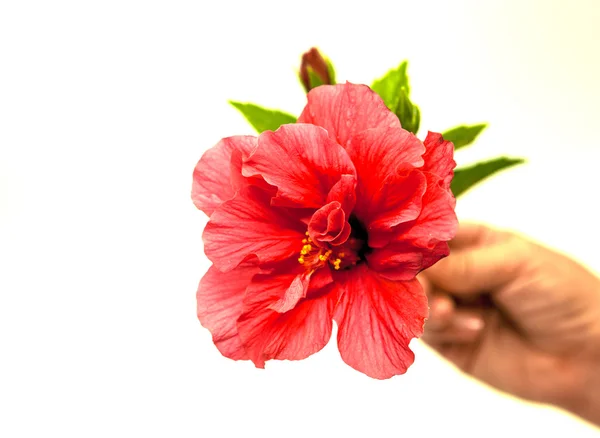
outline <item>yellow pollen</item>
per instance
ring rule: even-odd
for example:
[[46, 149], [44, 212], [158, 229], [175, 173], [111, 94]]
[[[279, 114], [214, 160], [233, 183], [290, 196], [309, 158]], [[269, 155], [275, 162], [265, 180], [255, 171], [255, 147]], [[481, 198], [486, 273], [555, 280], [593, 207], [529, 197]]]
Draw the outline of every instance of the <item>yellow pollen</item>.
[[[341, 259], [336, 259], [336, 261], [329, 260], [334, 250], [325, 250], [311, 244], [312, 242], [310, 237], [302, 238], [302, 247], [298, 259], [298, 263], [306, 265], [306, 269], [313, 268], [312, 270], [322, 267], [324, 263], [328, 261], [333, 264], [336, 270], [340, 268]], [[306, 236], [308, 236], [309, 232], [306, 232]], [[337, 257], [341, 257], [339, 253]]]

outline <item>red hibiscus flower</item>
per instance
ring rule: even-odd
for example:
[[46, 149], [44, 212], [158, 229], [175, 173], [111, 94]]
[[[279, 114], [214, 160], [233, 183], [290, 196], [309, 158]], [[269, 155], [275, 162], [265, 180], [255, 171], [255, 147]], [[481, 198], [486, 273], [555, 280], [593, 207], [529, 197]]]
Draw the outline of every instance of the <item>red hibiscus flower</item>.
[[450, 185], [454, 170], [453, 145], [439, 134], [429, 133], [423, 143], [401, 127], [398, 119], [368, 86], [349, 84], [317, 87], [308, 94], [308, 103], [296, 124], [284, 125], [274, 132], [266, 131], [257, 137], [241, 136], [226, 138], [205, 153], [194, 170], [192, 198], [196, 206], [210, 217], [203, 235], [205, 253], [213, 264], [200, 282], [197, 294], [199, 322], [211, 331], [215, 345], [226, 358], [251, 360], [260, 368], [270, 359], [301, 360], [322, 349], [330, 339], [333, 319], [338, 325], [338, 348], [346, 364], [378, 380], [404, 373], [415, 359], [408, 342], [421, 335], [428, 312], [427, 300], [415, 275], [449, 253], [447, 242], [454, 236], [457, 225]]

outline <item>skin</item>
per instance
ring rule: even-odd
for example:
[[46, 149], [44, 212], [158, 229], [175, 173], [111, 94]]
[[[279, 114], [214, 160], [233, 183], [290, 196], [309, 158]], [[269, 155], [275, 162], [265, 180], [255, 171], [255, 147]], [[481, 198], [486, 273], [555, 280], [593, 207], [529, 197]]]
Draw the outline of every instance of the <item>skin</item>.
[[463, 371], [501, 390], [529, 400], [556, 405], [600, 426], [600, 280], [573, 260], [514, 234], [474, 224], [461, 224], [460, 230], [451, 244], [451, 255], [420, 275], [430, 300], [430, 317], [425, 326], [424, 340]]

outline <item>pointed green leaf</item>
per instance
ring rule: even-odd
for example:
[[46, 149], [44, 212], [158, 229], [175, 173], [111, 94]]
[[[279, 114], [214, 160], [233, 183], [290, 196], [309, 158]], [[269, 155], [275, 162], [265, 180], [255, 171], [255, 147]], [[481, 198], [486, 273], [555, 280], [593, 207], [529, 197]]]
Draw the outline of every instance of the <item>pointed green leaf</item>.
[[480, 124], [472, 125], [470, 126], [466, 125], [462, 125], [451, 129], [447, 131], [442, 134], [445, 140], [450, 141], [454, 143], [455, 151], [474, 142], [481, 132], [488, 126], [485, 122]]
[[372, 90], [376, 92], [383, 100], [386, 105], [391, 111], [395, 112], [400, 98], [400, 89], [405, 88], [407, 96], [410, 91], [408, 82], [408, 78], [406, 74], [407, 65], [407, 61], [403, 61], [398, 67], [390, 70], [382, 77], [374, 81], [371, 86]]
[[413, 117], [414, 129], [415, 130], [410, 132], [413, 132], [415, 135], [418, 131], [420, 126], [420, 120], [421, 116], [419, 107], [418, 107], [415, 105], [414, 104], [414, 109], [415, 113]]
[[403, 61], [397, 68], [389, 70], [384, 76], [379, 79], [374, 81], [371, 87], [376, 93], [378, 93], [388, 108], [397, 115], [403, 128], [415, 134], [416, 134], [419, 128], [420, 120], [420, 109], [410, 101], [410, 88], [407, 73], [407, 61]]
[[228, 102], [242, 113], [242, 114], [258, 133], [268, 130], [274, 131], [284, 124], [295, 123], [297, 118], [287, 113], [277, 110], [264, 108], [254, 104], [230, 101]]
[[420, 120], [420, 111], [418, 107], [411, 102], [404, 88], [401, 88], [399, 92], [399, 101], [395, 113], [400, 120], [403, 128], [414, 134], [416, 134], [419, 128]]
[[452, 191], [455, 197], [459, 197], [463, 193], [484, 179], [502, 170], [524, 162], [524, 159], [518, 158], [499, 157], [488, 161], [476, 163], [475, 165], [455, 170], [451, 186]]

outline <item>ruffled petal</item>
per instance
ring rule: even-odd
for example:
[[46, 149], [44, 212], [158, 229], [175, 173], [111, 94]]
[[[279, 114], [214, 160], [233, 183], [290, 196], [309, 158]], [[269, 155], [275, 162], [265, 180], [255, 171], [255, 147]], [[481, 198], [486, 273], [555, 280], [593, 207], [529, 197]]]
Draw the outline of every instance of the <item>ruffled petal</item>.
[[288, 213], [286, 209], [269, 205], [273, 192], [264, 191], [254, 186], [247, 186], [240, 190], [234, 198], [221, 205], [212, 215], [203, 233], [204, 247], [207, 256], [219, 270], [226, 272], [236, 267], [249, 256], [255, 255], [261, 263], [271, 263], [286, 259], [297, 253], [302, 247], [302, 240], [304, 236], [305, 225]]
[[[421, 156], [425, 150], [423, 144], [411, 133], [402, 129], [371, 129], [361, 133], [353, 138], [347, 148], [348, 153], [355, 164], [358, 178], [356, 193], [357, 201], [355, 212], [356, 216], [367, 226], [370, 220], [369, 216], [376, 213], [381, 202], [390, 193], [382, 193], [387, 182], [393, 186], [402, 181], [402, 176], [398, 181], [398, 175], [407, 173], [412, 168], [422, 166], [423, 162]], [[404, 192], [400, 195], [410, 197], [410, 193]]]
[[421, 211], [415, 220], [402, 223], [390, 229], [377, 229], [369, 234], [369, 245], [373, 248], [384, 248], [387, 244], [408, 243], [416, 247], [417, 252], [423, 249], [431, 250], [441, 242], [451, 241], [456, 232], [458, 223], [454, 209], [456, 201], [450, 190], [444, 187], [444, 183], [438, 176], [428, 172], [422, 172], [426, 179], [426, 190], [421, 200]]
[[416, 247], [408, 242], [391, 243], [383, 248], [374, 249], [367, 257], [369, 268], [375, 271], [382, 276], [389, 279], [404, 281], [413, 279], [418, 273], [434, 264], [442, 258], [449, 254], [449, 248], [447, 242], [439, 242], [431, 248], [422, 248]]
[[336, 85], [326, 85], [315, 88], [308, 93], [308, 103], [298, 119], [299, 123], [308, 123], [320, 126], [326, 129], [332, 139], [342, 146], [346, 147], [351, 138], [362, 131], [373, 128], [401, 128], [399, 118], [389, 110], [381, 98], [367, 86], [347, 83]]
[[[243, 343], [250, 358], [257, 367], [263, 368], [266, 361], [272, 359], [301, 360], [313, 354], [325, 347], [331, 336], [333, 311], [337, 298], [334, 283], [328, 283], [317, 276], [311, 280], [307, 297], [299, 300], [293, 308], [283, 313], [273, 310], [272, 305], [283, 297], [297, 277], [296, 273], [256, 275], [247, 290], [244, 302], [244, 310], [237, 323], [238, 329]], [[321, 289], [312, 291], [313, 284], [317, 285]]]
[[242, 172], [245, 177], [260, 175], [270, 185], [277, 187], [277, 194], [273, 201], [273, 205], [304, 208], [319, 208], [324, 204], [330, 191], [343, 175], [356, 176], [354, 165], [343, 148], [328, 138], [327, 132], [319, 127], [307, 124], [284, 125], [274, 132], [268, 131], [261, 134], [258, 139], [258, 146], [243, 164]]
[[200, 282], [197, 292], [197, 314], [201, 324], [211, 332], [215, 345], [224, 356], [236, 360], [249, 359], [239, 337], [236, 322], [242, 312], [242, 305], [244, 293], [252, 278], [258, 271], [258, 266], [251, 264], [244, 264], [227, 274], [221, 272], [212, 265]]
[[396, 241], [408, 241], [417, 246], [424, 248], [433, 248], [440, 242], [446, 242], [450, 240], [455, 236], [458, 226], [458, 221], [455, 212], [456, 201], [450, 189], [445, 187], [445, 183], [436, 175], [427, 172], [423, 172], [427, 179], [427, 188], [422, 200], [422, 209], [418, 218], [410, 225], [398, 227], [398, 232], [393, 240]]
[[312, 241], [318, 244], [328, 243], [332, 245], [340, 245], [344, 243], [350, 235], [351, 229], [350, 225], [346, 219], [346, 216], [341, 204], [336, 200], [325, 205], [314, 213], [308, 225], [308, 231]]
[[339, 202], [347, 217], [349, 217], [355, 207], [356, 201], [356, 186], [357, 180], [355, 175], [342, 175], [339, 181], [333, 186], [328, 195], [326, 201], [328, 203], [335, 201]]
[[[232, 154], [239, 156], [249, 155], [257, 144], [257, 138], [252, 136], [237, 136], [223, 139], [204, 153], [194, 169], [193, 176], [192, 199], [196, 207], [210, 216], [219, 205], [232, 198], [239, 187], [239, 179], [241, 175], [235, 175], [235, 166], [232, 166]], [[239, 174], [239, 164], [237, 170]]]
[[433, 173], [442, 179], [444, 188], [449, 189], [453, 176], [453, 171], [456, 165], [453, 158], [454, 150], [453, 142], [445, 141], [440, 133], [429, 132], [424, 142], [426, 150], [425, 154], [423, 155], [424, 163], [422, 170]]
[[378, 379], [386, 379], [399, 374], [403, 374], [414, 361], [414, 354], [408, 346], [411, 339], [422, 335], [424, 322], [428, 315], [427, 299], [419, 282], [415, 279], [408, 281], [390, 281], [371, 271], [362, 265], [349, 272], [343, 284], [343, 293], [336, 308], [334, 317], [338, 325], [338, 345], [342, 358], [347, 364], [371, 377]]
[[303, 272], [300, 274], [296, 275], [281, 297], [280, 297], [275, 301], [269, 304], [268, 308], [280, 313], [284, 313], [294, 308], [301, 299], [306, 297], [310, 281], [311, 273]]
[[378, 246], [379, 235], [382, 233], [386, 235], [395, 227], [400, 224], [415, 220], [420, 214], [422, 207], [422, 199], [427, 187], [425, 174], [417, 170], [413, 170], [389, 177], [370, 198], [365, 197], [363, 202], [359, 201], [355, 213], [358, 219], [362, 221], [369, 234], [369, 245], [373, 248]]

